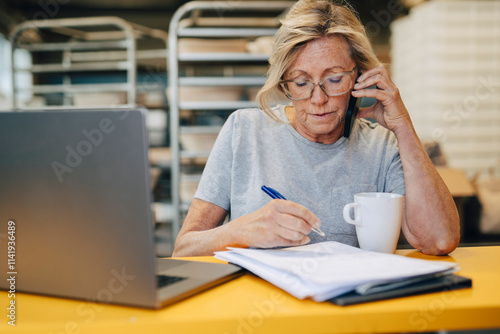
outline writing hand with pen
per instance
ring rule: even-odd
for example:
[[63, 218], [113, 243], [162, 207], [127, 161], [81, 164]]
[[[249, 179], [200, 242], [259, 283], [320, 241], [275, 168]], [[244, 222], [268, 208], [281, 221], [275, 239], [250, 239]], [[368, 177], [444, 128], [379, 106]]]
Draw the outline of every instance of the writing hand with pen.
[[263, 186], [261, 189], [273, 199], [258, 210], [246, 216], [244, 220], [236, 219], [238, 230], [242, 239], [241, 244], [253, 247], [264, 248], [283, 246], [294, 246], [307, 244], [311, 240], [307, 235], [313, 231], [323, 236], [326, 236], [319, 228], [321, 225], [319, 218], [305, 207], [297, 203], [287, 200], [275, 190], [271, 188]]
[[[281, 199], [286, 200], [286, 198], [277, 191], [274, 189], [270, 187], [266, 187], [265, 185], [261, 187], [262, 190], [272, 198], [275, 199]], [[325, 237], [326, 236], [323, 231], [321, 231], [319, 227], [320, 225], [319, 219], [318, 222], [313, 225], [312, 230], [313, 231], [319, 235], [323, 237]]]

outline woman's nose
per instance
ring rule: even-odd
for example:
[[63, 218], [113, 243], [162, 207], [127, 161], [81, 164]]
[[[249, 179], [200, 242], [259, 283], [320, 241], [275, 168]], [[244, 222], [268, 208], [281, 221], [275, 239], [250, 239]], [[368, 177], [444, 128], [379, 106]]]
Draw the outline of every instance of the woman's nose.
[[314, 83], [313, 91], [311, 97], [311, 102], [314, 103], [318, 104], [325, 103], [328, 101], [328, 96], [322, 89], [318, 83], [316, 83], [315, 85]]

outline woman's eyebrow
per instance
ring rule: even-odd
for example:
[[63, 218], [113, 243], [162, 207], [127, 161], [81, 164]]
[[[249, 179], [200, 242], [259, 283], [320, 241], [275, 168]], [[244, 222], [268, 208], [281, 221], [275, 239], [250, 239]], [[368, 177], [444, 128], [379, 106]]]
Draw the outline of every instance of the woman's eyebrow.
[[335, 70], [336, 70], [337, 73], [343, 72], [347, 71], [344, 66], [342, 66], [338, 65], [340, 66], [335, 66], [328, 68], [323, 71], [323, 73], [331, 72]]
[[[347, 71], [344, 66], [338, 65], [337, 66], [333, 66], [325, 69], [323, 70], [322, 75], [323, 75], [326, 73], [331, 72], [336, 70], [338, 72], [343, 72]], [[302, 74], [307, 76], [312, 77], [307, 72], [303, 70], [297, 69], [298, 70], [294, 70], [286, 74], [289, 76], [295, 77]]]
[[308, 76], [310, 75], [306, 72], [301, 70], [295, 70], [286, 74], [289, 76], [295, 77], [299, 75], [304, 75]]

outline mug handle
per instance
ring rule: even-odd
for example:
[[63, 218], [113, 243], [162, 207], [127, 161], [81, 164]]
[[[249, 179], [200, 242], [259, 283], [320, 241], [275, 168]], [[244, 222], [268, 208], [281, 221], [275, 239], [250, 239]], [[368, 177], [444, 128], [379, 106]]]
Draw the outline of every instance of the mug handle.
[[[347, 223], [362, 227], [361, 217], [358, 203], [349, 203], [344, 206], [343, 211], [343, 215], [344, 219]], [[354, 221], [351, 217], [351, 208], [353, 209], [354, 215]]]

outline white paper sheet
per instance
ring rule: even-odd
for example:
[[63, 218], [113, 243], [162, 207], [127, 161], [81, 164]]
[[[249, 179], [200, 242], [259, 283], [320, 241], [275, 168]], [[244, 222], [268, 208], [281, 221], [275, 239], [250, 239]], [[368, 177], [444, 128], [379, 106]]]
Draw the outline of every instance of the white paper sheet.
[[295, 296], [300, 299], [311, 298], [317, 301], [323, 301], [353, 290], [359, 285], [368, 283], [383, 282], [422, 275], [441, 272], [452, 268], [459, 269], [455, 263], [440, 261], [429, 261], [405, 257], [397, 255], [365, 251], [354, 247], [330, 241], [310, 245], [273, 250], [255, 249], [231, 248], [227, 251], [214, 253], [216, 258], [237, 264]]

